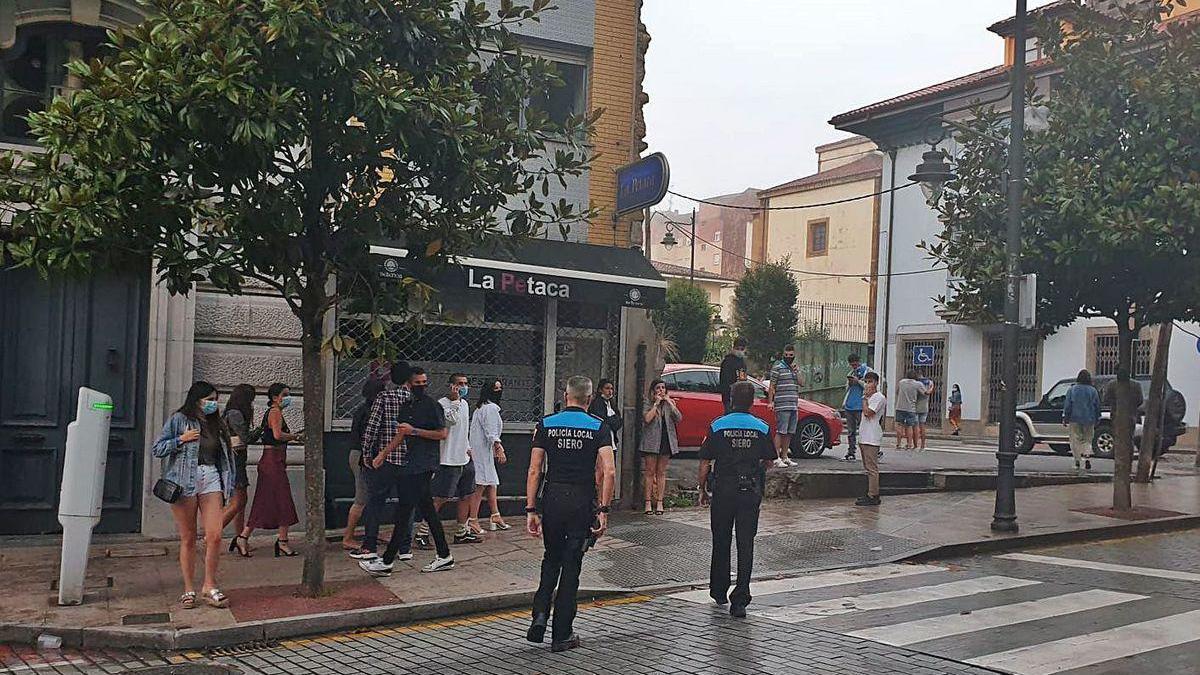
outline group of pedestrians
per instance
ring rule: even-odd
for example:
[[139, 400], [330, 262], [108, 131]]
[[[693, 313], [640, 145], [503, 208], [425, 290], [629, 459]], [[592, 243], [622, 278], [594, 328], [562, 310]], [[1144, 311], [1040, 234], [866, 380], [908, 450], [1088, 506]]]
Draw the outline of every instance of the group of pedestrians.
[[[233, 522], [238, 530], [228, 549], [246, 558], [253, 555], [249, 538], [255, 529], [275, 530], [274, 556], [295, 556], [288, 539], [289, 528], [298, 522], [286, 471], [287, 444], [304, 438], [302, 432], [291, 433], [282, 412], [291, 404], [289, 386], [278, 382], [268, 388], [268, 407], [257, 427], [253, 426], [255, 389], [248, 383], [235, 386], [222, 414], [217, 389], [209, 382], [199, 381], [191, 385], [180, 408], [168, 418], [151, 450], [160, 461], [161, 477], [154, 486], [154, 495], [170, 505], [180, 542], [179, 558], [184, 590], [179, 602], [187, 610], [201, 602], [220, 609], [228, 606], [228, 599], [217, 584], [223, 527]], [[259, 463], [255, 497], [246, 516], [248, 486], [247, 445], [260, 442], [265, 446]], [[193, 575], [198, 525], [204, 529], [204, 575], [199, 594], [195, 588]]]

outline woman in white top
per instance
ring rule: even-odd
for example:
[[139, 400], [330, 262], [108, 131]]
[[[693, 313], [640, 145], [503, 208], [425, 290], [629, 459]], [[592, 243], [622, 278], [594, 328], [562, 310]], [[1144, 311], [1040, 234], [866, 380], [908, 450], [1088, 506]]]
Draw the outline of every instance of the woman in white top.
[[493, 531], [510, 529], [499, 512], [497, 493], [499, 480], [496, 464], [505, 464], [507, 460], [501, 440], [503, 424], [499, 402], [502, 398], [503, 386], [499, 379], [491, 379], [482, 386], [478, 406], [471, 419], [469, 441], [475, 472], [476, 491], [471, 508], [471, 515], [467, 526], [477, 534], [483, 531], [477, 523], [482, 500], [486, 497], [491, 512], [489, 528]]

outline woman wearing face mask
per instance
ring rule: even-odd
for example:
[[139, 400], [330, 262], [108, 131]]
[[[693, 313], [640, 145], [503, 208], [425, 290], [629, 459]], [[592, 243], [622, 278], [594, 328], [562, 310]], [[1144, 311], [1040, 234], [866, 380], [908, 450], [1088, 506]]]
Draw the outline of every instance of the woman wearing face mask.
[[246, 526], [239, 537], [246, 542], [254, 529], [277, 529], [278, 534], [274, 547], [275, 557], [297, 555], [289, 546], [288, 532], [290, 526], [298, 522], [286, 469], [287, 443], [301, 439], [302, 435], [290, 433], [281, 411], [291, 405], [291, 398], [288, 386], [282, 383], [273, 383], [268, 390], [269, 407], [262, 421], [262, 432], [263, 454], [257, 466], [258, 474], [254, 499]]
[[228, 599], [217, 587], [217, 575], [220, 556], [223, 504], [233, 493], [235, 482], [234, 470], [235, 462], [230, 446], [229, 435], [220, 417], [216, 390], [210, 383], [200, 381], [190, 387], [183, 405], [167, 421], [153, 447], [153, 455], [162, 459], [162, 478], [179, 487], [179, 497], [170, 505], [180, 539], [179, 559], [183, 578], [184, 592], [179, 601], [185, 609], [195, 608], [197, 599], [193, 581], [198, 514], [204, 530], [205, 552], [204, 579], [201, 589], [201, 597], [206, 604], [222, 608], [228, 606]]
[[469, 444], [476, 474], [475, 481], [477, 487], [471, 509], [471, 517], [468, 521], [468, 526], [476, 535], [482, 532], [477, 523], [481, 502], [487, 498], [491, 512], [489, 528], [493, 531], [510, 529], [499, 512], [497, 494], [499, 482], [496, 464], [504, 465], [507, 459], [501, 440], [503, 425], [499, 403], [502, 398], [503, 386], [500, 380], [492, 379], [482, 386], [477, 409], [472, 416], [469, 434]]

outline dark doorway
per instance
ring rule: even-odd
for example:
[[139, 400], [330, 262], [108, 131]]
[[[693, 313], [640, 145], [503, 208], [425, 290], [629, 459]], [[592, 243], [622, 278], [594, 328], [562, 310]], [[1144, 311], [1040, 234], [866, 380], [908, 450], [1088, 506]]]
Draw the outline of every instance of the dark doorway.
[[0, 271], [0, 407], [0, 534], [33, 534], [59, 531], [57, 511], [68, 423], [73, 420], [79, 386], [86, 386], [110, 394], [115, 404], [109, 440], [102, 516], [98, 532], [134, 532], [139, 530], [144, 434], [144, 407], [149, 273], [144, 272], [95, 276], [89, 279], [42, 279], [29, 270]]

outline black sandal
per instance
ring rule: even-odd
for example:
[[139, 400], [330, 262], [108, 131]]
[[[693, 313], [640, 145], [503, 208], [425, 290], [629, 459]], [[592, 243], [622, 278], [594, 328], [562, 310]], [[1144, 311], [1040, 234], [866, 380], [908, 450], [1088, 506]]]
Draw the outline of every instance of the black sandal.
[[275, 543], [274, 552], [275, 557], [292, 557], [297, 555], [297, 552], [289, 548], [285, 548], [288, 544], [288, 540], [277, 539]]
[[[248, 543], [248, 537], [240, 535], [238, 535], [233, 538], [229, 547], [229, 552], [236, 552], [242, 557], [252, 557]], [[244, 540], [245, 547], [238, 545], [238, 540]]]

